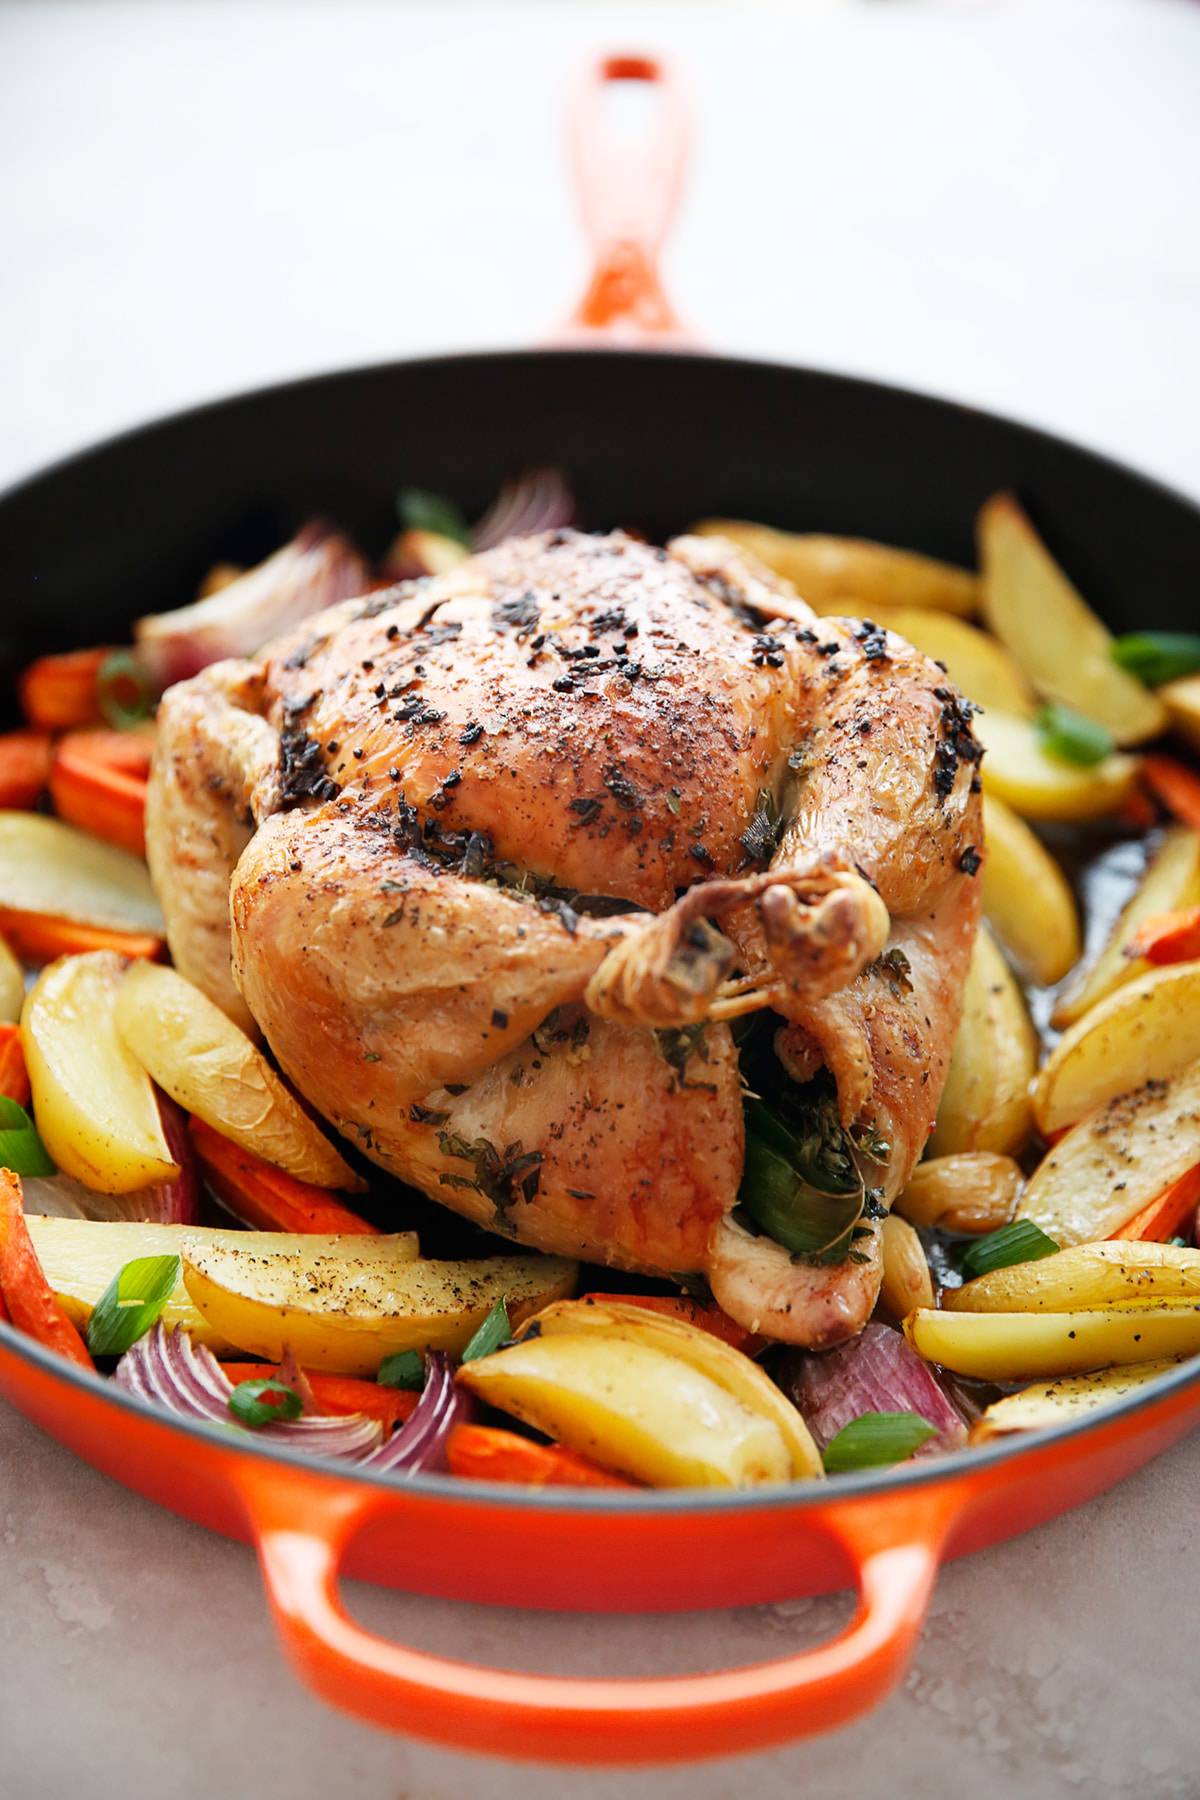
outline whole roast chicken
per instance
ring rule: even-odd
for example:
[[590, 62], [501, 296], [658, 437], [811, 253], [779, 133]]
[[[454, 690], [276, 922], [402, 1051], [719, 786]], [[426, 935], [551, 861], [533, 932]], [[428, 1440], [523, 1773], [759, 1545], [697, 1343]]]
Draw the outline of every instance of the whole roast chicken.
[[[855, 1334], [869, 1317], [880, 1283], [879, 1218], [922, 1152], [940, 1095], [980, 907], [979, 753], [966, 706], [937, 665], [871, 622], [819, 618], [785, 586], [720, 538], [679, 538], [662, 550], [627, 537], [562, 530], [502, 544], [450, 571], [334, 605], [248, 660], [218, 662], [165, 694], [148, 806], [148, 852], [177, 967], [247, 1028], [260, 1031], [286, 1075], [331, 1124], [384, 1168], [481, 1224], [544, 1250], [672, 1277], [700, 1273], [734, 1319], [775, 1339], [819, 1348]], [[840, 1260], [794, 1255], [737, 1206], [746, 1144], [737, 1036], [749, 1028], [766, 1037], [783, 1080], [826, 1083], [872, 1196]]]

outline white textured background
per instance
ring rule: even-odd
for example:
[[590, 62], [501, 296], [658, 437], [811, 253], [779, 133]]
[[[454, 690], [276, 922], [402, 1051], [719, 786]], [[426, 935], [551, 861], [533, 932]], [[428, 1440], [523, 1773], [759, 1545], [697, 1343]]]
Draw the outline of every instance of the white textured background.
[[[1200, 7], [1187, 0], [822, 0], [788, 6], [535, 4], [152, 4], [0, 4], [0, 481], [109, 431], [199, 398], [303, 371], [424, 350], [527, 342], [562, 317], [584, 277], [560, 156], [561, 85], [585, 51], [627, 44], [672, 52], [691, 76], [700, 123], [693, 177], [667, 270], [678, 306], [717, 347], [879, 374], [1009, 411], [1082, 438], [1200, 492]], [[1014, 1798], [1200, 1795], [1200, 1736], [1194, 1705], [1197, 1445], [1184, 1446], [1111, 1496], [1039, 1533], [944, 1573], [918, 1663], [901, 1693], [866, 1724], [769, 1758], [651, 1776], [564, 1774], [486, 1766], [376, 1735], [309, 1702], [275, 1658], [251, 1557], [127, 1496], [0, 1411], [0, 1794], [10, 1800], [168, 1792], [177, 1800], [363, 1795], [366, 1800], [646, 1795], [695, 1800], [958, 1795]], [[830, 1632], [843, 1610], [834, 1600], [686, 1621], [523, 1618], [373, 1594], [361, 1605], [378, 1626], [430, 1647], [536, 1668], [651, 1672], [779, 1653]]]

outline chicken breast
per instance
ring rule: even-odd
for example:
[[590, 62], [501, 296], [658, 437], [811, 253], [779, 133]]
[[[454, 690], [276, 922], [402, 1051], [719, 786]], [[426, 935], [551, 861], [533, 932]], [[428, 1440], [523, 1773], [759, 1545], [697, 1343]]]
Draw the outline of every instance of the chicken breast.
[[771, 1009], [781, 1059], [798, 1077], [831, 1070], [844, 1124], [873, 1127], [891, 1148], [875, 1176], [885, 1201], [903, 1184], [933, 1125], [980, 907], [978, 753], [967, 709], [937, 666], [869, 623], [823, 619], [721, 539], [680, 539], [661, 551], [627, 538], [565, 531], [507, 543], [442, 575], [337, 605], [248, 662], [217, 664], [164, 696], [148, 811], [148, 849], [176, 964], [230, 1013], [259, 1027], [286, 1074], [331, 1123], [384, 1167], [475, 1220], [538, 1247], [662, 1274], [704, 1273], [732, 1315], [789, 1343], [835, 1343], [865, 1323], [879, 1285], [878, 1233], [869, 1221], [845, 1264], [810, 1267], [733, 1220], [744, 1153], [740, 1074], [728, 1020]]

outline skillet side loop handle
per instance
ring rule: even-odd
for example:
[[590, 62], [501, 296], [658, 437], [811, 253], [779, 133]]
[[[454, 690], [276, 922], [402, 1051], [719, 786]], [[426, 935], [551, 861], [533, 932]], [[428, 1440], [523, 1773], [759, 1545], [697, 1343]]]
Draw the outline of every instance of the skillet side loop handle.
[[[677, 207], [685, 171], [690, 134], [689, 108], [679, 78], [659, 59], [641, 55], [611, 55], [586, 66], [574, 86], [568, 117], [568, 140], [578, 204], [594, 262], [589, 283], [562, 335], [570, 340], [603, 338], [622, 344], [688, 344], [692, 341], [665, 295], [658, 271], [658, 260]], [[608, 108], [610, 84], [635, 80], [654, 89], [654, 124], [642, 143], [624, 144], [614, 140]]]
[[582, 1764], [640, 1764], [695, 1760], [752, 1751], [836, 1727], [867, 1711], [895, 1686], [908, 1664], [923, 1625], [946, 1534], [959, 1508], [934, 1492], [830, 1510], [821, 1527], [840, 1540], [856, 1570], [860, 1605], [847, 1630], [825, 1644], [791, 1657], [717, 1673], [648, 1679], [578, 1679], [481, 1668], [390, 1643], [354, 1623], [341, 1604], [337, 1575], [345, 1546], [377, 1502], [344, 1486], [323, 1503], [310, 1482], [301, 1493], [279, 1486], [275, 1473], [248, 1468], [239, 1484], [249, 1512], [270, 1607], [286, 1653], [301, 1678], [323, 1699], [370, 1722], [446, 1746], [520, 1760]]

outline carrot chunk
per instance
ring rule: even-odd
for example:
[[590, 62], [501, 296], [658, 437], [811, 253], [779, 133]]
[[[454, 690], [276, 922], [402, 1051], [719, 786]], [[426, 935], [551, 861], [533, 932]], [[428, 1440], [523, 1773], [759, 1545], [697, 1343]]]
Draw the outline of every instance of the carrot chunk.
[[68, 733], [56, 746], [49, 778], [50, 796], [60, 818], [104, 840], [140, 856], [145, 854], [145, 809], [150, 748], [148, 741], [138, 734], [109, 731], [81, 731]]
[[1172, 964], [1200, 958], [1200, 907], [1191, 907], [1154, 915], [1143, 920], [1132, 935], [1127, 950], [1129, 956], [1143, 958], [1156, 965]]
[[635, 1485], [604, 1470], [576, 1452], [557, 1445], [541, 1445], [504, 1429], [467, 1424], [454, 1427], [448, 1442], [448, 1464], [450, 1472], [460, 1477], [539, 1486], [630, 1488]]
[[25, 1224], [20, 1179], [8, 1169], [0, 1169], [0, 1288], [10, 1321], [26, 1334], [81, 1367], [94, 1370], [94, 1363], [78, 1331], [66, 1316], [45, 1277]]
[[1143, 758], [1141, 771], [1143, 781], [1164, 807], [1183, 823], [1196, 830], [1200, 830], [1200, 775], [1178, 759], [1159, 753], [1150, 753]]
[[38, 966], [62, 956], [109, 948], [126, 957], [156, 959], [161, 957], [165, 947], [163, 939], [151, 933], [135, 933], [88, 925], [81, 922], [49, 915], [0, 907], [0, 931], [15, 954], [24, 961]]
[[[362, 1378], [332, 1375], [320, 1371], [304, 1370], [319, 1412], [338, 1415], [363, 1414], [377, 1419], [390, 1429], [408, 1420], [421, 1397], [417, 1392], [388, 1387]], [[277, 1366], [269, 1363], [238, 1362], [223, 1362], [224, 1372], [234, 1384], [245, 1380], [276, 1379], [280, 1375]]]
[[1121, 1240], [1163, 1241], [1176, 1234], [1200, 1203], [1200, 1164], [1169, 1185], [1144, 1208], [1111, 1236]]
[[297, 1233], [378, 1235], [378, 1228], [331, 1197], [327, 1190], [294, 1177], [246, 1151], [194, 1116], [189, 1127], [203, 1174], [215, 1193], [233, 1214], [251, 1227]]
[[22, 709], [31, 725], [50, 731], [61, 731], [99, 722], [98, 678], [101, 667], [112, 651], [107, 646], [39, 658], [26, 668], [19, 681], [19, 696]]
[[47, 733], [29, 730], [12, 732], [0, 735], [0, 809], [26, 809], [34, 807], [48, 783], [52, 755], [51, 740]]
[[0, 1025], [0, 1095], [15, 1101], [23, 1107], [28, 1107], [31, 1095], [30, 1083], [24, 1054], [20, 1026], [2, 1021]]

